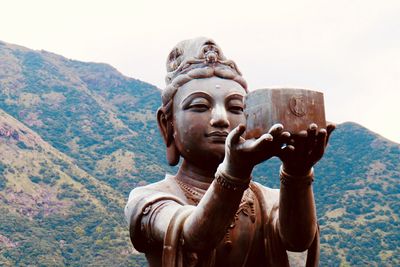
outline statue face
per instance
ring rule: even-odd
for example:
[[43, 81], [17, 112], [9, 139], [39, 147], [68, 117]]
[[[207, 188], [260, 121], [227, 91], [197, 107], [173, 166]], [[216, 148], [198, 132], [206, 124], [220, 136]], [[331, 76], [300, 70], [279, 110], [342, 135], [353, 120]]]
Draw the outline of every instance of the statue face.
[[229, 132], [241, 123], [245, 124], [245, 117], [243, 111], [243, 99], [246, 93], [242, 86], [232, 80], [214, 77], [203, 79], [195, 79], [185, 84], [179, 89], [174, 97], [173, 104], [173, 114], [174, 136], [175, 143], [181, 154], [187, 161], [212, 165], [213, 164], [218, 164], [223, 160], [225, 140]]

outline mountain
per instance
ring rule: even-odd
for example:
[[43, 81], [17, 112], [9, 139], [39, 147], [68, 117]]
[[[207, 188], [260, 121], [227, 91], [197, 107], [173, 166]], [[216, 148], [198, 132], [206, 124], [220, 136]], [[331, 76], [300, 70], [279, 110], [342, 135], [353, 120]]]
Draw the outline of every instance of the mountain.
[[0, 42], [0, 185], [0, 207], [2, 211], [0, 230], [0, 265], [72, 265], [93, 264], [105, 266], [125, 265], [134, 266], [143, 261], [143, 257], [132, 252], [125, 220], [123, 216], [123, 209], [128, 193], [134, 186], [156, 180], [167, 168], [158, 162], [164, 153], [160, 149], [161, 138], [157, 135], [154, 117], [151, 113], [158, 105], [159, 91], [155, 87], [137, 80], [124, 77], [113, 68], [105, 64], [86, 63], [70, 60], [45, 51], [35, 51], [22, 47]]
[[[44, 51], [34, 51], [21, 47], [0, 42], [0, 81], [1, 89], [0, 108], [28, 126], [57, 149], [75, 159], [77, 164], [84, 170], [126, 194], [133, 187], [142, 181], [137, 170], [145, 170], [147, 179], [158, 176], [163, 170], [158, 161], [163, 155], [159, 148], [161, 139], [157, 132], [154, 112], [159, 107], [160, 93], [157, 88], [141, 81], [125, 77], [109, 65], [96, 63], [85, 63], [72, 60]], [[143, 142], [147, 144], [146, 148], [142, 147]]]
[[[130, 245], [126, 223], [123, 216], [123, 208], [129, 191], [136, 186], [153, 182], [162, 178], [165, 172], [175, 172], [165, 163], [164, 146], [156, 127], [155, 113], [160, 104], [160, 92], [156, 87], [141, 81], [123, 76], [111, 66], [99, 63], [87, 63], [69, 59], [44, 51], [37, 51], [0, 41], [0, 265], [9, 266], [41, 265], [46, 266], [79, 266], [84, 265], [107, 266], [144, 266], [145, 262], [143, 255], [135, 253]], [[376, 265], [391, 266], [400, 265], [399, 205], [400, 201], [400, 145], [389, 141], [355, 123], [343, 123], [333, 133], [325, 156], [315, 168], [314, 189], [321, 232], [321, 265], [334, 266], [345, 266]], [[270, 187], [277, 187], [279, 183], [278, 175], [279, 161], [274, 159], [256, 167], [254, 175], [257, 180]]]

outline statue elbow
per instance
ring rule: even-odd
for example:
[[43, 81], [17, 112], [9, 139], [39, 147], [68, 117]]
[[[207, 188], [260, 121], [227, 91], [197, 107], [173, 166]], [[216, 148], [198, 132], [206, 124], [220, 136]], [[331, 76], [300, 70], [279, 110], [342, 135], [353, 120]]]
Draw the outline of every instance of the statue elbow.
[[312, 241], [310, 243], [296, 244], [286, 245], [286, 250], [293, 252], [303, 252], [307, 250], [311, 247]]
[[185, 238], [185, 235], [183, 238], [183, 245], [190, 251], [200, 253], [206, 252], [211, 250], [215, 248], [218, 244], [218, 242], [214, 242], [214, 240], [212, 240], [202, 239], [202, 240], [190, 238]]
[[309, 235], [305, 236], [303, 235], [295, 236], [297, 237], [291, 239], [290, 241], [288, 240], [285, 241], [284, 244], [287, 250], [293, 252], [303, 252], [310, 248], [312, 245], [316, 237], [317, 239], [318, 237], [318, 236], [315, 231], [315, 234], [313, 235]]
[[184, 231], [183, 234], [183, 238], [184, 246], [190, 250], [196, 252], [201, 252], [208, 251], [211, 249], [217, 248], [216, 247], [223, 237], [223, 235], [217, 234], [212, 235], [212, 237], [205, 235], [196, 235], [192, 232], [188, 231]]

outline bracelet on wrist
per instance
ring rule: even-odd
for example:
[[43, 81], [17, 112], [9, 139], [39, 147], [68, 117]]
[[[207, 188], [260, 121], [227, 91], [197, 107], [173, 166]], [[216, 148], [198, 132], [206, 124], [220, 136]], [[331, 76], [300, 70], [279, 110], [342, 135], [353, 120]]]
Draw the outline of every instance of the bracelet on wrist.
[[280, 171], [280, 179], [281, 183], [288, 186], [291, 185], [295, 185], [299, 186], [304, 185], [311, 185], [314, 180], [314, 171], [312, 167], [309, 172], [305, 175], [297, 176], [299, 175], [292, 175], [287, 173], [283, 170], [283, 166], [281, 164]]
[[224, 188], [229, 190], [238, 191], [240, 190], [243, 191], [247, 189], [249, 185], [250, 181], [250, 179], [248, 179], [244, 180], [233, 176], [226, 173], [227, 172], [222, 171], [220, 167], [219, 166], [215, 174], [216, 182], [217, 183]]

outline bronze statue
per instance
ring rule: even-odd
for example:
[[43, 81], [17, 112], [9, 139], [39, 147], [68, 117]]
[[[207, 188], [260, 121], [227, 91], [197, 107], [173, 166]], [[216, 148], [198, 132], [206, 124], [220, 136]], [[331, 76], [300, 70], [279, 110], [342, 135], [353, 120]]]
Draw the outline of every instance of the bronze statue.
[[[176, 175], [167, 175], [162, 181], [132, 190], [125, 211], [129, 226], [131, 241], [137, 250], [145, 253], [150, 266], [288, 266], [287, 251], [308, 251], [307, 266], [317, 266], [319, 255], [319, 234], [312, 188], [313, 166], [323, 155], [330, 134], [335, 127], [329, 124], [326, 130], [312, 123], [307, 130], [293, 136], [284, 130], [283, 125], [277, 124], [258, 138], [245, 140], [242, 136], [245, 130], [244, 104], [243, 99], [247, 93], [247, 85], [234, 62], [225, 58], [221, 50], [212, 39], [199, 38], [179, 43], [170, 53], [167, 62], [166, 88], [162, 93], [162, 104], [157, 113], [158, 124], [167, 148], [167, 159], [170, 165], [176, 165], [182, 156], [183, 161]], [[254, 166], [276, 155], [283, 161], [280, 172], [281, 185], [280, 190], [267, 188], [253, 181], [251, 174]]]

